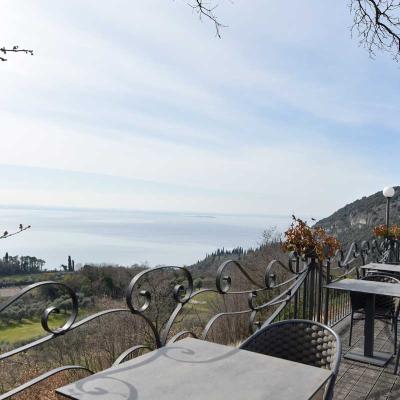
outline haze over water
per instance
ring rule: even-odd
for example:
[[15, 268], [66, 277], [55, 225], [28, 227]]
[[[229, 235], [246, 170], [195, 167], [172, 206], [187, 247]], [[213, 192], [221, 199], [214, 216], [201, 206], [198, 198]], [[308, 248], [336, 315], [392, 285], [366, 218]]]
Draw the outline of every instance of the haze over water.
[[201, 259], [218, 248], [231, 249], [238, 246], [245, 248], [258, 246], [262, 240], [262, 233], [267, 227], [276, 226], [282, 232], [290, 222], [290, 216], [204, 214], [186, 213], [73, 209], [47, 208], [4, 208], [0, 208], [1, 228], [10, 232], [20, 224], [32, 225], [31, 229], [19, 235], [1, 241], [0, 256], [7, 251], [12, 255], [29, 255], [44, 259], [46, 268], [58, 268], [62, 263], [66, 264], [68, 255], [72, 256], [76, 263], [112, 263], [124, 265], [147, 262], [151, 266], [162, 264], [173, 265], [190, 265]]

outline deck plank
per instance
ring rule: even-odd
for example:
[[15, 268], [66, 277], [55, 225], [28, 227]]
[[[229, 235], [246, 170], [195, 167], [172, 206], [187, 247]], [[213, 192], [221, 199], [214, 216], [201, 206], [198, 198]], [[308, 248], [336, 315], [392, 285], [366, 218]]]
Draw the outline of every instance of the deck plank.
[[[392, 359], [385, 368], [378, 367], [358, 362], [343, 359], [343, 354], [349, 350], [348, 342], [349, 334], [349, 317], [333, 329], [340, 335], [342, 342], [342, 358], [338, 377], [335, 388], [334, 400], [392, 400], [400, 398], [400, 376], [393, 374], [395, 362], [395, 358]], [[393, 351], [393, 334], [390, 328], [390, 324], [382, 321], [375, 321], [375, 337], [374, 350], [379, 351], [385, 351], [389, 352]], [[355, 321], [353, 329], [353, 336], [351, 348], [359, 347], [363, 348], [363, 327], [364, 321]]]

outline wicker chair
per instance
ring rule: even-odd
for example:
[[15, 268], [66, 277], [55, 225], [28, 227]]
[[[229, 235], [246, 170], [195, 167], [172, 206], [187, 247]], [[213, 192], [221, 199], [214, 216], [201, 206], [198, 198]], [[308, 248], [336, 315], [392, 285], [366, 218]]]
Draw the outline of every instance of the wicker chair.
[[[396, 353], [397, 347], [397, 321], [400, 309], [399, 308], [399, 301], [395, 298], [389, 296], [377, 295], [375, 297], [375, 318], [383, 320], [389, 320], [392, 324], [392, 330], [394, 330], [394, 353]], [[354, 314], [365, 314], [365, 295], [361, 293], [352, 292], [350, 293], [351, 305], [351, 314], [349, 340], [349, 347], [351, 345], [353, 326], [353, 321], [361, 318], [354, 318]], [[384, 274], [370, 274], [360, 279], [365, 280], [392, 283], [396, 284], [400, 283], [400, 280], [390, 275]]]
[[330, 328], [320, 323], [307, 320], [286, 320], [265, 326], [248, 338], [240, 347], [242, 349], [285, 359], [321, 368], [328, 369], [332, 371], [331, 377], [325, 387], [323, 395], [323, 400], [331, 400], [340, 362], [341, 350], [341, 344], [338, 335]]

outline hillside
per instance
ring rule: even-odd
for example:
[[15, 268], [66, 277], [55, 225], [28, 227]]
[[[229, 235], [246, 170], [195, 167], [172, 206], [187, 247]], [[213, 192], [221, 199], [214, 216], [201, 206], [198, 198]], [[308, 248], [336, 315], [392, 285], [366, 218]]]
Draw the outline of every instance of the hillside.
[[285, 260], [285, 256], [280, 244], [275, 237], [271, 238], [265, 238], [263, 243], [258, 248], [245, 250], [239, 247], [235, 249], [231, 250], [220, 249], [213, 253], [208, 255], [202, 260], [188, 267], [191, 272], [196, 284], [200, 283], [202, 287], [214, 287], [216, 277], [216, 273], [221, 264], [228, 260], [234, 260], [238, 261], [249, 271], [253, 271], [252, 276], [262, 278], [262, 272], [271, 260], [276, 259]]
[[[386, 199], [380, 190], [379, 192], [357, 200], [345, 206], [334, 213], [332, 215], [317, 222], [315, 226], [321, 226], [330, 233], [338, 237], [344, 248], [353, 241], [361, 242], [363, 240], [370, 240], [372, 237], [372, 231], [373, 227], [379, 224], [385, 223], [386, 203]], [[395, 194], [391, 201], [390, 214], [390, 223], [400, 224], [400, 187], [397, 185]]]
[[[380, 191], [369, 196], [365, 196], [339, 209], [330, 216], [320, 220], [314, 225], [323, 227], [327, 232], [337, 236], [344, 250], [354, 241], [360, 243], [364, 240], [370, 240], [374, 237], [372, 231], [374, 226], [385, 223], [386, 211], [386, 199]], [[215, 277], [215, 273], [220, 264], [228, 259], [239, 260], [244, 266], [265, 265], [272, 259], [282, 257], [282, 252], [278, 244], [278, 240], [274, 239], [272, 243], [247, 251], [239, 248], [232, 251], [218, 250], [214, 253], [206, 256], [206, 258], [189, 267], [196, 278], [199, 277], [203, 282], [203, 284], [209, 284]], [[395, 196], [391, 199], [390, 216], [390, 223], [400, 225], [400, 185], [395, 188]]]

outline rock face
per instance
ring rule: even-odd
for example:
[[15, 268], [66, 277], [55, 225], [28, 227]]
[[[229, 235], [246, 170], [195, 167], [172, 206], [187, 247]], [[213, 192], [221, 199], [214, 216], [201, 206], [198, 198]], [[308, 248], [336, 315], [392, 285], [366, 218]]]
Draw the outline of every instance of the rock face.
[[[386, 209], [386, 200], [381, 191], [371, 195], [357, 200], [352, 203], [345, 206], [334, 213], [330, 216], [319, 221], [314, 225], [323, 227], [328, 232], [336, 236], [339, 240], [345, 249], [352, 241], [360, 242], [364, 240], [370, 240], [373, 236], [372, 230], [374, 226], [385, 223]], [[400, 188], [398, 185], [395, 189], [395, 196], [391, 199], [390, 212], [390, 224], [396, 224], [400, 226]]]

